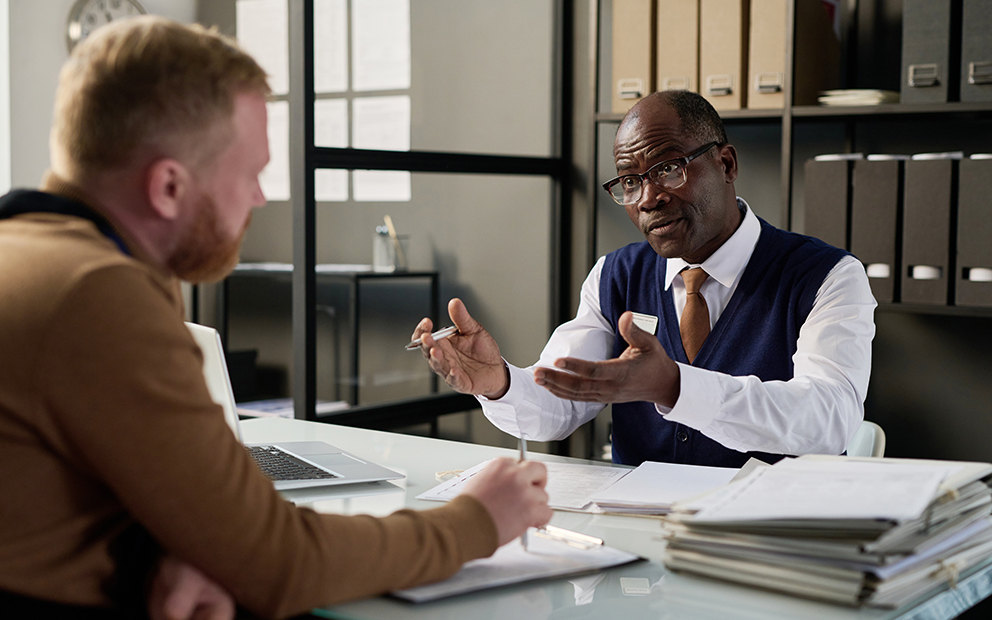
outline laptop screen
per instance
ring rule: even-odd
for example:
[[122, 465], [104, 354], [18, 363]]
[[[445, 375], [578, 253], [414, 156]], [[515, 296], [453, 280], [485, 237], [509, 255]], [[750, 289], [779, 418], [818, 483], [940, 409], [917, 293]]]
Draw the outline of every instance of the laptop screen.
[[210, 395], [215, 402], [223, 407], [225, 418], [239, 442], [242, 441], [234, 396], [219, 334], [214, 328], [188, 322], [185, 324], [203, 353], [204, 362], [203, 373]]

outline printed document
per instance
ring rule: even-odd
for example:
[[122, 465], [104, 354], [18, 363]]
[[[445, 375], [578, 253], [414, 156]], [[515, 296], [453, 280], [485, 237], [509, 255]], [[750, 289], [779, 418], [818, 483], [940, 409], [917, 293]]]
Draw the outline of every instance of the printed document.
[[[575, 510], [582, 510], [591, 504], [591, 495], [609, 486], [629, 473], [632, 469], [594, 465], [576, 464], [542, 461], [548, 472], [548, 479], [546, 490], [549, 496], [549, 505], [553, 508]], [[461, 492], [466, 482], [473, 476], [481, 471], [490, 461], [486, 461], [465, 471], [458, 476], [439, 485], [417, 496], [418, 500], [449, 501]]]

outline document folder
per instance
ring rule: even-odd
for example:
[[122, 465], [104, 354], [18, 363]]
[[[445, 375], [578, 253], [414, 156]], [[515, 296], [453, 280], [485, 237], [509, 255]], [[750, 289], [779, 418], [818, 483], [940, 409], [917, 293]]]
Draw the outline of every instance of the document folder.
[[[787, 17], [788, 0], [751, 0], [748, 60], [749, 89], [746, 107], [756, 109], [784, 108], [784, 92], [788, 86], [785, 81], [786, 69], [785, 64], [788, 28]], [[793, 105], [815, 105], [821, 91], [838, 88], [839, 84], [839, 43], [830, 18], [821, 0], [795, 0], [795, 43]]]
[[787, 12], [788, 0], [751, 0], [748, 62], [749, 88], [747, 99], [747, 108], [784, 108], [785, 76], [785, 54], [787, 27]]
[[960, 89], [960, 100], [967, 102], [985, 102], [992, 101], [992, 0], [963, 0]]
[[944, 305], [949, 304], [949, 283], [952, 279], [951, 242], [951, 224], [954, 213], [953, 194], [957, 180], [958, 162], [952, 159], [914, 160], [905, 161], [904, 202], [902, 288], [901, 300], [906, 303]]
[[658, 0], [657, 5], [656, 52], [656, 87], [659, 91], [670, 90], [686, 90], [699, 93], [699, 0]]
[[941, 103], [957, 100], [959, 92], [960, 58], [961, 0], [903, 0], [902, 76], [901, 85], [901, 103]]
[[805, 163], [804, 233], [839, 248], [847, 249], [849, 245], [849, 216], [850, 170], [853, 162], [849, 160], [821, 160], [811, 159]]
[[612, 78], [613, 83], [611, 108], [613, 113], [625, 113], [639, 100], [655, 90], [653, 82], [654, 74], [654, 2], [650, 0], [612, 0]]
[[903, 161], [896, 159], [877, 160], [870, 157], [866, 160], [855, 161], [853, 165], [851, 195], [851, 241], [850, 250], [866, 267], [872, 294], [879, 303], [899, 302], [901, 280], [899, 276], [901, 268]]
[[700, 93], [718, 110], [737, 110], [747, 106], [747, 57], [749, 26], [749, 0], [700, 0], [700, 51], [699, 55], [700, 77]]
[[839, 35], [834, 31], [832, 18], [827, 11], [822, 0], [796, 0], [795, 47], [793, 105], [816, 105], [822, 91], [836, 89], [841, 86], [840, 71], [841, 64]]
[[977, 306], [992, 307], [992, 156], [973, 158], [960, 161], [959, 177], [956, 288], [955, 301], [958, 306]]

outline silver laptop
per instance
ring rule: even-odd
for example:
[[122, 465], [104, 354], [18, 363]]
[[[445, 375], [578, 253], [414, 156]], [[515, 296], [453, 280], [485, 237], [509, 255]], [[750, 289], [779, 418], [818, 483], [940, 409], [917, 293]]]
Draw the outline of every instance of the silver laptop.
[[[403, 475], [381, 466], [369, 462], [325, 442], [307, 441], [303, 442], [286, 442], [245, 446], [265, 474], [271, 479], [278, 490], [402, 479]], [[234, 396], [219, 334], [215, 329], [193, 323], [185, 323], [202, 351], [204, 358], [203, 374], [212, 399], [223, 407], [225, 418], [238, 440], [243, 444]]]

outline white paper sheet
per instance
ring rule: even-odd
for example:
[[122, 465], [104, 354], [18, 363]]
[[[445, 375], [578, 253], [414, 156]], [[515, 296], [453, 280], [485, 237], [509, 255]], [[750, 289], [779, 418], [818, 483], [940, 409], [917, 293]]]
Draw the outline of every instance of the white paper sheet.
[[411, 81], [410, 18], [409, 0], [352, 0], [352, 91], [396, 90], [409, 89]]
[[315, 0], [314, 5], [314, 92], [320, 93], [346, 92], [348, 83], [347, 55], [347, 23], [346, 0]]
[[[549, 505], [553, 508], [561, 508], [579, 510], [590, 504], [592, 495], [613, 484], [633, 470], [603, 466], [552, 462], [543, 462], [548, 472], [548, 480], [546, 490], [549, 496]], [[417, 496], [417, 499], [440, 501], [448, 501], [460, 493], [468, 480], [482, 470], [490, 461], [486, 461], [465, 471], [460, 475], [437, 486]]]
[[888, 463], [806, 461], [792, 458], [771, 467], [758, 469], [749, 477], [734, 484], [736, 492], [730, 495], [720, 494], [720, 500], [701, 508], [694, 519], [701, 521], [723, 521], [789, 519], [887, 519], [900, 522], [919, 517], [935, 496], [940, 482], [953, 472], [955, 468], [939, 465], [903, 465]]
[[596, 493], [591, 497], [592, 501], [602, 505], [638, 507], [668, 508], [676, 501], [691, 497], [728, 483], [739, 470], [732, 468], [708, 467], [656, 462], [645, 462], [611, 486]]
[[268, 201], [288, 201], [290, 197], [289, 124], [289, 105], [287, 101], [274, 101], [266, 103], [268, 118], [268, 134], [270, 161], [260, 175], [259, 179], [262, 190]]
[[289, 90], [288, 33], [287, 0], [236, 0], [236, 26], [237, 38], [240, 46], [254, 58], [269, 76], [269, 83], [274, 95], [286, 94]]
[[585, 549], [578, 549], [559, 542], [547, 540], [530, 534], [528, 550], [524, 550], [518, 538], [501, 547], [490, 557], [468, 562], [453, 577], [441, 582], [395, 592], [395, 596], [415, 602], [423, 602], [474, 591], [540, 579], [565, 576], [619, 565], [638, 560], [638, 556], [603, 545]]

